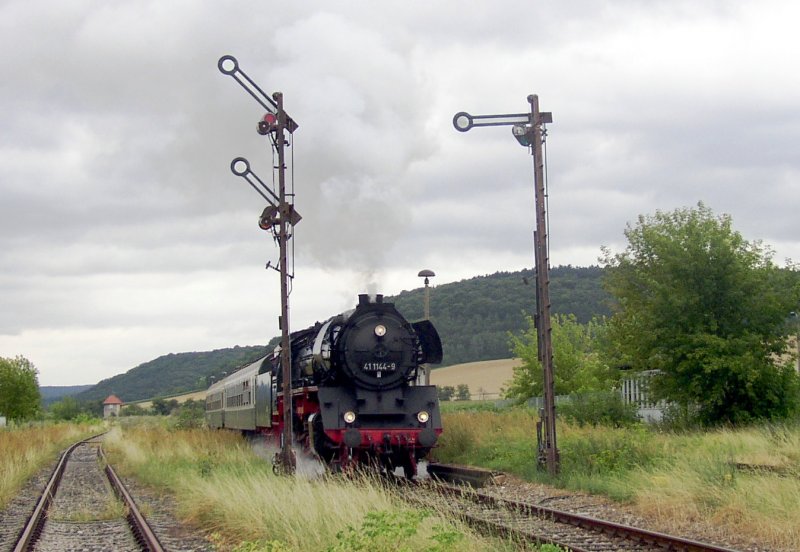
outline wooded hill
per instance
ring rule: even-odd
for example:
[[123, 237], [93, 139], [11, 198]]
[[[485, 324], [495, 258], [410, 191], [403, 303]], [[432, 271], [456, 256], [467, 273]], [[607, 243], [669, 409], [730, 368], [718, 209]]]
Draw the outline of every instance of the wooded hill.
[[[434, 287], [430, 291], [430, 318], [441, 335], [444, 352], [444, 361], [441, 366], [509, 357], [508, 333], [521, 331], [527, 327], [525, 316], [536, 314], [536, 287], [533, 269], [513, 272], [501, 272]], [[552, 314], [574, 314], [579, 322], [586, 323], [596, 316], [610, 315], [609, 297], [601, 286], [603, 269], [595, 266], [586, 268], [564, 266], [550, 269], [550, 290]], [[424, 287], [410, 291], [405, 291], [386, 300], [393, 302], [401, 313], [412, 321], [423, 318]]]
[[113, 393], [125, 402], [175, 395], [207, 387], [211, 376], [221, 377], [223, 372], [230, 373], [236, 368], [253, 361], [266, 351], [266, 346], [241, 346], [204, 352], [171, 353], [142, 364], [125, 373], [103, 380], [89, 389], [75, 396], [79, 401], [102, 399]]
[[39, 388], [42, 399], [42, 403], [46, 406], [51, 403], [62, 399], [65, 397], [74, 396], [94, 386], [91, 385], [76, 385], [72, 386], [40, 386]]
[[[461, 363], [510, 357], [507, 334], [519, 332], [528, 327], [524, 317], [535, 313], [535, 279], [532, 269], [513, 272], [501, 272], [432, 287], [430, 291], [430, 313], [442, 339], [444, 351], [444, 366]], [[280, 342], [277, 336], [266, 346], [242, 346], [205, 352], [191, 352], [166, 355], [138, 366], [125, 373], [102, 381], [88, 390], [76, 395], [77, 400], [105, 399], [112, 392], [126, 402], [173, 395], [206, 387], [212, 378], [216, 379], [257, 358]], [[609, 315], [609, 297], [601, 287], [602, 269], [596, 266], [587, 268], [564, 266], [550, 269], [550, 293], [553, 313], [574, 314], [580, 323], [586, 323], [595, 315]], [[394, 302], [399, 311], [412, 322], [423, 318], [424, 287], [385, 297], [386, 302]], [[337, 313], [320, 313], [321, 320]], [[358, 300], [354, 294], [353, 308]]]

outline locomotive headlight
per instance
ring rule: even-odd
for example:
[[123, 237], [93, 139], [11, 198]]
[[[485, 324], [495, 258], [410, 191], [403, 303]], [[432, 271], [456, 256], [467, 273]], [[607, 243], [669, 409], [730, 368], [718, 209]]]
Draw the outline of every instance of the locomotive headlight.
[[428, 412], [423, 410], [424, 411], [420, 411], [417, 415], [417, 418], [420, 423], [425, 423], [429, 420], [429, 416], [430, 417]]
[[386, 332], [386, 327], [380, 324], [375, 327], [374, 332], [376, 336], [381, 337], [385, 336]]
[[352, 411], [348, 411], [344, 413], [343, 418], [346, 423], [350, 424], [354, 422], [356, 418], [356, 414]]

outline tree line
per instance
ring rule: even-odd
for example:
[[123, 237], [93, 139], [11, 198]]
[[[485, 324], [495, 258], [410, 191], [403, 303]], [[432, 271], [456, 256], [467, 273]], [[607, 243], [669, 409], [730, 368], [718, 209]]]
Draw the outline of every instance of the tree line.
[[[552, 333], [556, 394], [578, 394], [612, 389], [624, 374], [655, 370], [648, 390], [655, 399], [669, 401], [672, 415], [700, 425], [737, 424], [766, 419], [779, 420], [800, 415], [800, 378], [795, 368], [796, 357], [789, 348], [789, 336], [800, 333], [796, 314], [800, 297], [800, 272], [793, 262], [782, 268], [773, 263], [773, 252], [759, 241], [747, 241], [733, 227], [730, 215], [717, 216], [701, 202], [695, 207], [643, 216], [626, 228], [627, 248], [619, 253], [603, 249], [604, 287], [613, 299], [611, 316], [580, 325], [574, 316], [554, 316]], [[530, 317], [527, 331], [511, 338], [512, 349], [524, 361], [506, 392], [508, 396], [522, 400], [542, 393], [542, 371], [538, 356], [536, 330]]]
[[[440, 367], [468, 362], [509, 358], [508, 332], [518, 332], [526, 328], [526, 316], [535, 312], [535, 276], [532, 268], [513, 272], [501, 272], [437, 286], [430, 290], [430, 317], [441, 337], [444, 353], [444, 360]], [[602, 286], [603, 269], [598, 266], [584, 267], [560, 266], [550, 270], [552, 312], [562, 314], [573, 314], [578, 322], [587, 323], [595, 317], [610, 315], [611, 297]], [[423, 319], [424, 287], [411, 291], [404, 291], [385, 300], [393, 302], [401, 313], [410, 320]]]

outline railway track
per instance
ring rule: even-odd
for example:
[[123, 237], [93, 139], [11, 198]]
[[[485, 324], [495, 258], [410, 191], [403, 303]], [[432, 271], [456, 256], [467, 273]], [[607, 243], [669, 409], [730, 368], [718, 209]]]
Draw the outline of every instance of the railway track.
[[118, 476], [105, 460], [98, 436], [74, 444], [62, 454], [34, 509], [17, 538], [11, 549], [15, 552], [83, 551], [100, 550], [161, 552], [163, 548]]
[[[443, 510], [449, 511], [472, 526], [489, 533], [507, 536], [515, 540], [554, 544], [575, 552], [635, 551], [737, 552], [729, 548], [656, 532], [548, 507], [494, 497], [463, 486], [454, 486], [448, 483], [439, 482], [409, 488], [409, 495], [412, 502], [425, 505], [436, 504]], [[448, 470], [449, 481], [457, 480], [458, 466]], [[468, 468], [464, 479], [471, 484], [475, 477]]]

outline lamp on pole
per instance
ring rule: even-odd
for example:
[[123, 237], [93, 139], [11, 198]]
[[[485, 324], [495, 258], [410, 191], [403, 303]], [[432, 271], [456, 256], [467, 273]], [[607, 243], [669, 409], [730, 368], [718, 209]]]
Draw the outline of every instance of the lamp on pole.
[[[424, 320], [430, 320], [430, 297], [429, 278], [435, 277], [435, 273], [431, 270], [427, 269], [423, 269], [418, 273], [418, 277], [424, 278]], [[423, 368], [424, 372], [424, 385], [430, 385], [430, 365], [426, 363]]]
[[537, 313], [535, 317], [537, 331], [539, 358], [543, 368], [543, 384], [544, 406], [541, 415], [541, 423], [544, 427], [544, 435], [538, 432], [539, 463], [546, 464], [549, 473], [554, 476], [559, 470], [559, 455], [556, 442], [554, 384], [553, 369], [553, 355], [551, 337], [549, 285], [549, 262], [544, 175], [543, 144], [545, 134], [544, 123], [552, 123], [552, 113], [539, 111], [538, 95], [529, 95], [527, 99], [530, 105], [530, 113], [486, 115], [474, 115], [464, 112], [456, 113], [453, 119], [453, 125], [459, 132], [465, 132], [474, 127], [493, 126], [512, 126], [512, 134], [522, 146], [530, 149], [534, 165], [534, 190], [536, 210], [536, 228], [534, 232], [534, 258], [536, 273], [536, 297]]

